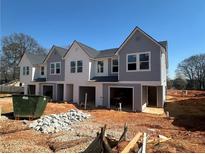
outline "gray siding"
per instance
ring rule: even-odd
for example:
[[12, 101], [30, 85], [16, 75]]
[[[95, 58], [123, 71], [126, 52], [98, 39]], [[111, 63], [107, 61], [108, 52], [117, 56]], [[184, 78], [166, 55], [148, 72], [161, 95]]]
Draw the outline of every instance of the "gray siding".
[[[161, 77], [160, 76], [160, 47], [144, 35], [141, 33], [142, 32], [136, 31], [134, 35], [128, 41], [119, 52], [120, 63], [120, 67], [119, 80], [122, 81], [160, 81]], [[128, 53], [145, 52], [146, 52], [149, 51], [151, 52], [151, 71], [137, 72], [126, 72], [126, 56]]]
[[[62, 60], [62, 58], [56, 50], [55, 52], [55, 48], [54, 50], [50, 56], [47, 61], [47, 81], [64, 81], [65, 71], [65, 62], [66, 61]], [[61, 74], [59, 75], [50, 75], [50, 64], [53, 62], [61, 62]]]
[[142, 98], [141, 99], [142, 93], [142, 89], [140, 84], [104, 84], [103, 87], [103, 106], [109, 107], [108, 106], [108, 101], [109, 103], [108, 96], [108, 90], [109, 86], [122, 86], [126, 88], [126, 86], [129, 87], [133, 87], [134, 89], [134, 111], [138, 111], [141, 112], [142, 110], [141, 100]]

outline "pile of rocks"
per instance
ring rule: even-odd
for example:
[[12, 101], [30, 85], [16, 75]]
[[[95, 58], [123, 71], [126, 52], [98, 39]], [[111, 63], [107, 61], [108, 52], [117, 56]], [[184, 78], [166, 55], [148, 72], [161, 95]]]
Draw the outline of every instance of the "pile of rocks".
[[66, 130], [72, 130], [71, 126], [74, 122], [78, 122], [83, 121], [88, 118], [90, 117], [90, 115], [79, 110], [72, 109], [68, 111], [68, 112], [60, 114], [52, 114], [48, 116], [44, 116], [39, 119], [34, 121], [31, 123], [30, 123], [29, 127], [34, 129], [43, 133], [55, 133], [59, 131]]

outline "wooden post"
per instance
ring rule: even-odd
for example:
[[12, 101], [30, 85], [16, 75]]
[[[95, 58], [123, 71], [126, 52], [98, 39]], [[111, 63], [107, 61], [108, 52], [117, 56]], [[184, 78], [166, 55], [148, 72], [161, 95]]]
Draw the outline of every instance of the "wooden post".
[[85, 93], [85, 101], [84, 108], [86, 111], [87, 101], [87, 93]]
[[143, 138], [142, 152], [142, 153], [146, 153], [146, 146], [147, 136], [145, 132]]

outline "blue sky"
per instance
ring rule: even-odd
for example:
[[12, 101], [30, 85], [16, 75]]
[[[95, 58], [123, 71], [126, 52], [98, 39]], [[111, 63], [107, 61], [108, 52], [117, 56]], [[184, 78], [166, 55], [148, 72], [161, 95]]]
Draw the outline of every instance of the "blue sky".
[[169, 46], [169, 75], [173, 78], [175, 74], [175, 70], [179, 62], [188, 57], [194, 54], [205, 53], [205, 0], [1, 0], [1, 26], [0, 33], [1, 37], [16, 32], [20, 32], [31, 35], [33, 37], [43, 46], [50, 49], [53, 44], [61, 46], [68, 46], [75, 39], [91, 46], [97, 49], [104, 49], [108, 48], [119, 47], [120, 45], [133, 29], [136, 26], [138, 26], [157, 40], [168, 40]]

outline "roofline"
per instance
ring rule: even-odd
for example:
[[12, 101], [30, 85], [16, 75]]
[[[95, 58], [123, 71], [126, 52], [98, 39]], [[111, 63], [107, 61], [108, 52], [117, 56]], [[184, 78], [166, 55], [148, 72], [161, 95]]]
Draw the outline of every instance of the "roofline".
[[17, 65], [19, 68], [19, 65], [25, 53], [26, 55], [26, 52], [25, 52], [24, 52], [19, 61]]
[[76, 43], [76, 41], [75, 39], [67, 50], [68, 51], [64, 54], [63, 59], [65, 59], [65, 57], [73, 45], [75, 41]]
[[123, 42], [120, 46], [115, 53], [115, 55], [117, 55], [121, 49], [125, 44], [131, 37], [134, 33], [135, 32], [138, 30], [144, 34], [155, 43], [159, 46], [165, 49], [165, 50], [167, 49], [163, 46], [156, 40], [152, 37], [137, 26], [136, 26], [128, 36]]
[[49, 52], [46, 56], [42, 63], [42, 64], [46, 63], [44, 62], [48, 60], [47, 59], [50, 55], [52, 52], [51, 51], [53, 50], [54, 46], [54, 44], [49, 51]]

